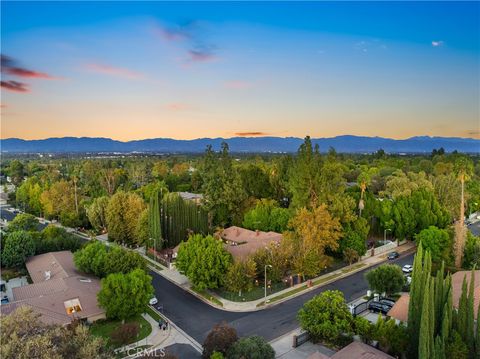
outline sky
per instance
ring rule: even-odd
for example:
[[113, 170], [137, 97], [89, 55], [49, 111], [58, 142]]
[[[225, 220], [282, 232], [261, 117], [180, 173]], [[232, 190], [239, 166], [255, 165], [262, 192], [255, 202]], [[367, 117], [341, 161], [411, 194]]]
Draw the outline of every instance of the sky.
[[1, 138], [35, 139], [70, 136], [107, 137], [123, 141], [137, 139], [165, 137], [180, 139], [208, 137], [260, 136], [331, 137], [344, 134], [404, 138], [419, 135], [480, 138], [480, 2], [474, 2], [97, 2], [22, 2], [1, 1]]

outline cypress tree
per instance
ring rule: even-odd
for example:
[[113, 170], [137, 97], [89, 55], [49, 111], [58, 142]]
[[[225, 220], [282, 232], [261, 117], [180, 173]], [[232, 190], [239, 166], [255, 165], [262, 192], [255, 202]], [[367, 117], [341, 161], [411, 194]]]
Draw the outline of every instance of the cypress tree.
[[435, 335], [437, 335], [440, 331], [443, 319], [443, 308], [445, 303], [444, 298], [445, 300], [444, 291], [444, 262], [442, 262], [441, 268], [437, 272], [435, 280], [435, 294], [434, 298], [435, 302]]
[[432, 358], [437, 359], [446, 359], [445, 352], [445, 343], [442, 338], [441, 336], [436, 336], [435, 340], [434, 349], [434, 355], [432, 355]]
[[477, 310], [476, 328], [475, 343], [475, 358], [480, 358], [480, 301]]
[[423, 250], [421, 242], [418, 246], [417, 252], [414, 258], [412, 278], [410, 294], [408, 322], [408, 329], [410, 338], [409, 345], [409, 357], [413, 359], [418, 356], [418, 351], [419, 335], [421, 319], [421, 311], [423, 296], [422, 282], [423, 280]]
[[465, 342], [468, 346], [470, 351], [471, 357], [473, 357], [475, 340], [474, 335], [474, 317], [475, 319], [474, 310], [474, 298], [475, 276], [475, 271], [473, 268], [471, 275], [469, 286], [468, 295], [467, 305], [466, 324], [466, 335]]
[[429, 350], [432, 355], [434, 354], [434, 347], [435, 329], [436, 325], [435, 320], [436, 316], [434, 304], [435, 286], [435, 281], [433, 277], [430, 277], [430, 281], [429, 294], [428, 299], [429, 297], [429, 312], [428, 310], [429, 315], [427, 319], [429, 323], [429, 343], [430, 347]]
[[431, 298], [431, 286], [430, 288], [431, 281], [428, 279], [424, 288], [424, 294], [422, 307], [422, 311], [419, 335], [418, 352], [418, 359], [427, 359], [431, 358], [432, 354], [432, 340], [430, 327], [432, 324], [430, 320], [431, 314], [434, 308], [430, 306]]
[[452, 297], [452, 291], [450, 286], [447, 290], [447, 299], [444, 306], [443, 313], [443, 317], [441, 331], [442, 337], [444, 344], [445, 344], [450, 336], [451, 331], [452, 327], [453, 304]]
[[468, 336], [467, 329], [468, 304], [467, 283], [466, 277], [465, 275], [462, 285], [462, 291], [459, 302], [458, 310], [456, 327], [458, 332], [462, 338], [463, 342], [467, 343]]

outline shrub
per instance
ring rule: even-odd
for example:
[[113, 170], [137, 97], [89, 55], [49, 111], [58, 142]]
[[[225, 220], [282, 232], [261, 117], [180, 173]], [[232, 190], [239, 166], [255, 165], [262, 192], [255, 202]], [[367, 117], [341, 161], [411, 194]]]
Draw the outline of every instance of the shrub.
[[225, 323], [221, 323], [214, 326], [214, 327], [207, 336], [203, 344], [203, 358], [211, 358], [214, 352], [224, 354], [226, 354], [228, 350], [238, 339], [237, 333], [235, 329], [229, 326]]
[[123, 345], [127, 344], [133, 341], [137, 336], [140, 330], [139, 324], [135, 322], [130, 322], [132, 323], [127, 323], [123, 324], [111, 333], [111, 339], [116, 343]]

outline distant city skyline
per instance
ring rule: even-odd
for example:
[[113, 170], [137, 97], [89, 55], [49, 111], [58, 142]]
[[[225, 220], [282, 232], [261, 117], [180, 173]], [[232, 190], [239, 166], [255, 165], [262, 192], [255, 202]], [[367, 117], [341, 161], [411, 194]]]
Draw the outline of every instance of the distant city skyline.
[[2, 19], [1, 138], [38, 139], [69, 136], [105, 137], [123, 141], [158, 137], [182, 139], [246, 136], [311, 137], [333, 137], [339, 135], [377, 136], [398, 139], [421, 135], [452, 137], [480, 138], [480, 2], [362, 2], [249, 3], [85, 2], [19, 2], [5, 1], [1, 3]]

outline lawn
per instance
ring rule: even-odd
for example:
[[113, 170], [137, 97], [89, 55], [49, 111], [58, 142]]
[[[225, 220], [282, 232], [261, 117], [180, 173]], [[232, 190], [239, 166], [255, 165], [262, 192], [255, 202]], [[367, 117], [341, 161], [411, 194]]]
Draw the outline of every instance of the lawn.
[[[236, 302], [243, 302], [252, 301], [260, 299], [264, 297], [264, 286], [255, 286], [251, 291], [247, 292], [242, 292], [242, 295], [240, 297], [238, 292], [230, 292], [222, 288], [213, 291], [221, 297], [228, 300]], [[278, 282], [272, 284], [271, 288], [267, 289], [267, 295], [272, 294], [287, 288], [284, 282]]]
[[[110, 345], [115, 348], [119, 346], [111, 341], [111, 335], [122, 323], [118, 320], [99, 320], [94, 323], [90, 328], [91, 334], [97, 336], [104, 338], [108, 343]], [[139, 315], [125, 321], [125, 323], [137, 322], [140, 326], [140, 330], [138, 335], [132, 341], [126, 344], [133, 343], [145, 338], [152, 332], [152, 328], [149, 322], [145, 320], [142, 316]]]

